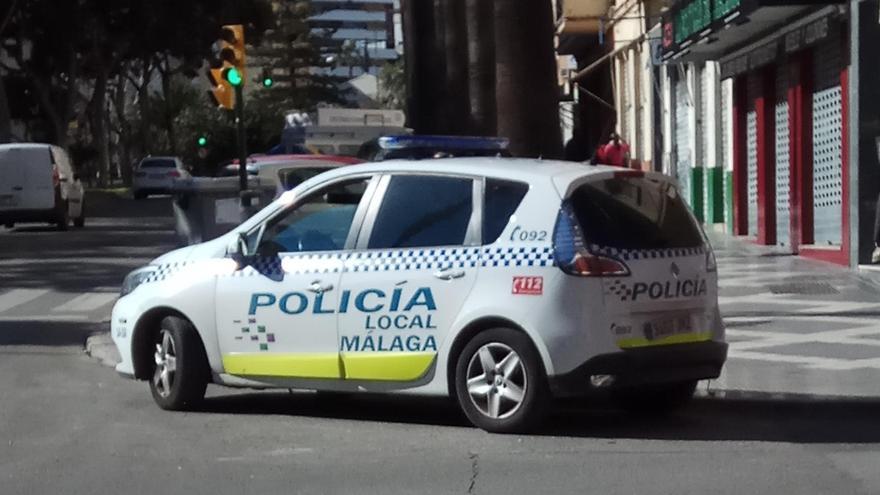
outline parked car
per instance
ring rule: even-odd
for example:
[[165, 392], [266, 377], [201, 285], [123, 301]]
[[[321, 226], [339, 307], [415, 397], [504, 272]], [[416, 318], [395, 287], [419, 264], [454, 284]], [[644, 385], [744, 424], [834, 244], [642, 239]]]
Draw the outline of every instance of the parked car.
[[[265, 155], [248, 157], [247, 169], [248, 175], [261, 177], [276, 182], [278, 193], [292, 189], [309, 178], [337, 167], [361, 163], [362, 160], [347, 156], [300, 154], [294, 155]], [[239, 165], [237, 160], [222, 169], [220, 176], [238, 176]]]
[[46, 222], [57, 225], [60, 230], [66, 230], [72, 220], [75, 227], [82, 227], [85, 222], [85, 207], [84, 188], [77, 173], [73, 169], [70, 158], [64, 149], [54, 145], [33, 143], [0, 144], [0, 223], [11, 229], [16, 222]]
[[523, 431], [536, 423], [553, 397], [572, 397], [603, 389], [625, 407], [656, 414], [688, 403], [699, 380], [718, 377], [728, 354], [724, 328], [718, 307], [716, 262], [711, 246], [672, 178], [660, 174], [548, 160], [491, 158], [371, 163], [338, 168], [304, 182], [225, 235], [208, 242], [176, 250], [127, 275], [111, 318], [111, 334], [121, 356], [118, 372], [148, 381], [155, 401], [162, 409], [188, 409], [203, 399], [208, 382], [235, 387], [316, 389], [321, 391], [372, 392], [452, 396], [475, 426], [498, 432]]
[[408, 159], [415, 160], [431, 158], [495, 156], [507, 157], [511, 156], [508, 150], [509, 142], [506, 138], [457, 136], [417, 135], [387, 135], [364, 142], [357, 153], [358, 158], [367, 161], [381, 161], [395, 159]]
[[134, 172], [132, 191], [135, 199], [143, 199], [152, 194], [169, 194], [173, 192], [175, 182], [181, 179], [186, 179], [192, 176], [178, 157], [166, 156], [148, 156], [141, 161]]

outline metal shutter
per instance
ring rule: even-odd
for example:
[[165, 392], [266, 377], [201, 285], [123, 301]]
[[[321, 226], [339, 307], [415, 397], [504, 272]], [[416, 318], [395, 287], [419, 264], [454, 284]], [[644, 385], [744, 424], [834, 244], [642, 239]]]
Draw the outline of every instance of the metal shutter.
[[757, 219], [758, 196], [757, 189], [757, 115], [755, 107], [755, 100], [760, 94], [760, 77], [756, 74], [749, 74], [747, 85], [747, 105], [748, 110], [746, 118], [747, 128], [746, 132], [747, 144], [746, 148], [747, 154], [747, 187], [748, 209], [748, 236], [757, 237], [758, 232]]
[[787, 94], [789, 83], [789, 65], [781, 65], [776, 72], [775, 139], [775, 155], [776, 175], [775, 179], [776, 191], [776, 224], [777, 244], [787, 246], [791, 244], [790, 232], [790, 149], [789, 108]]
[[689, 186], [692, 155], [690, 147], [690, 113], [691, 103], [684, 71], [678, 71], [678, 78], [675, 83], [674, 136], [676, 163], [676, 174], [681, 186], [681, 192], [687, 200], [691, 201]]
[[840, 83], [841, 62], [840, 41], [836, 36], [816, 47], [814, 54], [813, 130], [812, 128], [813, 143], [814, 243], [820, 245], [841, 245], [842, 195], [842, 89]]

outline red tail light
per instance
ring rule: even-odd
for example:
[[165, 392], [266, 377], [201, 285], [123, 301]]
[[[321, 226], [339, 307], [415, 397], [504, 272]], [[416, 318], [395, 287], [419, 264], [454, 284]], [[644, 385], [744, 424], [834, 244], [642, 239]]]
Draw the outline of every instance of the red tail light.
[[60, 183], [60, 173], [57, 165], [53, 165], [52, 175], [53, 187], [59, 187]]
[[176, 170], [169, 171], [167, 175], [170, 177], [174, 177], [177, 178], [181, 176], [180, 172]]
[[586, 252], [578, 252], [568, 268], [568, 273], [583, 276], [592, 276], [596, 277], [609, 276], [626, 276], [630, 275], [629, 269], [623, 263], [611, 258], [601, 256]]

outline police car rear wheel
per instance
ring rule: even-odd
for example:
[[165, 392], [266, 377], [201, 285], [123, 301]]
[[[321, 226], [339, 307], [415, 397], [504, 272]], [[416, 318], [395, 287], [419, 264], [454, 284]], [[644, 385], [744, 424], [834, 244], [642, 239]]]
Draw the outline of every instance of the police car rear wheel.
[[153, 398], [162, 409], [171, 410], [185, 410], [196, 406], [204, 397], [209, 375], [207, 360], [204, 350], [194, 328], [186, 321], [177, 317], [166, 317], [162, 321], [154, 342], [153, 360], [155, 364], [154, 371], [150, 380], [150, 387]]
[[498, 328], [480, 333], [467, 344], [458, 359], [456, 367], [456, 392], [459, 403], [468, 419], [476, 426], [488, 431], [505, 433], [523, 431], [533, 426], [542, 416], [547, 394], [546, 378], [538, 356], [531, 343], [525, 335], [512, 329]]

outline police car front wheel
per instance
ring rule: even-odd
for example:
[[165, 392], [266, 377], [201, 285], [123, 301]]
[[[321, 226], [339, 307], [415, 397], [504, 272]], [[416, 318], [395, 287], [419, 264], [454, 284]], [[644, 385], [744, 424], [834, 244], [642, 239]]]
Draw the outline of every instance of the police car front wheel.
[[465, 346], [457, 361], [455, 377], [457, 399], [465, 414], [474, 425], [490, 432], [518, 432], [532, 427], [542, 416], [548, 394], [546, 378], [537, 353], [527, 336], [520, 332], [506, 328], [496, 328], [478, 334]]
[[163, 410], [183, 410], [192, 408], [203, 399], [209, 377], [209, 369], [205, 352], [197, 333], [190, 323], [179, 317], [169, 316], [162, 320], [153, 342], [153, 353], [154, 369], [150, 379], [150, 387], [154, 400]]

